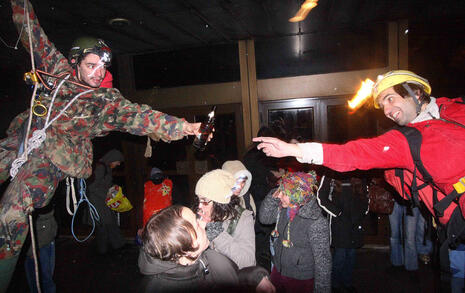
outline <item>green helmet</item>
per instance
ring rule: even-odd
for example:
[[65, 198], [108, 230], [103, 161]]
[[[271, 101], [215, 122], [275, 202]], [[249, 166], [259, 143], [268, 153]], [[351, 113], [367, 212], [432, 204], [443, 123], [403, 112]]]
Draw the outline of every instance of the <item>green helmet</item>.
[[80, 37], [74, 41], [70, 50], [68, 58], [70, 63], [74, 68], [87, 54], [92, 53], [97, 55], [100, 57], [107, 67], [110, 66], [112, 56], [111, 49], [107, 46], [103, 40], [90, 37]]

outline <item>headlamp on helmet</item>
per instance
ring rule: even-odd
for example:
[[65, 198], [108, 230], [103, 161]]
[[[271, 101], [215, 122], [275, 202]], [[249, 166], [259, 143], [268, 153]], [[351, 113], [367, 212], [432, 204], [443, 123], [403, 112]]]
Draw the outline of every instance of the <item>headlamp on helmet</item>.
[[77, 66], [82, 60], [87, 55], [91, 53], [95, 54], [99, 56], [106, 67], [110, 66], [112, 57], [111, 49], [109, 47], [103, 40], [90, 37], [82, 37], [75, 40], [70, 51], [68, 60], [73, 67]]

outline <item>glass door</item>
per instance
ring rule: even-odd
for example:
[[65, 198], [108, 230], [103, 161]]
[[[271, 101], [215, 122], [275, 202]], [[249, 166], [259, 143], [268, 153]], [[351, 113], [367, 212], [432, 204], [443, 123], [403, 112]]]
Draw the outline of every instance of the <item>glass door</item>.
[[259, 105], [261, 125], [273, 126], [273, 128], [282, 127], [286, 133], [286, 139], [295, 138], [299, 137], [306, 141], [312, 140], [316, 141], [336, 143], [343, 143], [351, 139], [373, 136], [377, 134], [379, 126], [380, 118], [377, 112], [365, 106], [353, 114], [347, 106], [347, 101], [352, 97], [348, 96], [336, 96], [334, 97], [327, 97], [305, 98], [267, 102], [263, 102]]
[[316, 140], [320, 135], [320, 119], [317, 118], [318, 111], [317, 110], [318, 100], [309, 98], [304, 99], [283, 100], [277, 101], [261, 103], [259, 107], [260, 115], [261, 125], [267, 125], [275, 129], [281, 129], [286, 135], [285, 139], [296, 138], [300, 138], [304, 140]]

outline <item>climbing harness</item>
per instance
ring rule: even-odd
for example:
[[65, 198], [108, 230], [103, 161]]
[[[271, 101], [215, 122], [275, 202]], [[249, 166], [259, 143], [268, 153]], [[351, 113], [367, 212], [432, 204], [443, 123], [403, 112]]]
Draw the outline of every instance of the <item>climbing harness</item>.
[[[27, 84], [33, 85], [33, 90], [30, 102], [29, 114], [25, 136], [20, 146], [18, 156], [13, 162], [10, 171], [10, 175], [13, 180], [24, 163], [28, 161], [28, 155], [35, 149], [41, 146], [46, 138], [46, 131], [57, 119], [61, 117], [70, 106], [81, 96], [94, 91], [91, 87], [81, 84], [78, 82], [68, 80], [71, 75], [67, 73], [59, 75], [52, 74], [36, 69], [34, 59], [32, 39], [32, 33], [28, 6], [28, 2], [24, 0], [24, 18], [19, 36], [14, 48], [15, 50], [23, 33], [23, 29], [27, 30], [29, 45], [29, 50], [32, 68], [30, 72], [25, 73], [24, 78]], [[76, 200], [74, 194], [74, 185], [73, 188], [73, 204], [74, 210], [71, 227], [72, 233], [75, 238], [78, 242], [82, 242], [88, 239], [93, 232], [95, 227], [95, 219], [100, 219], [95, 208], [87, 199], [85, 192], [85, 181], [81, 178], [81, 197], [79, 203], [76, 204]], [[93, 225], [92, 232], [83, 241], [76, 238], [73, 227], [76, 214], [80, 204], [86, 200], [88, 203]], [[60, 112], [52, 119], [50, 118], [55, 98], [60, 88], [66, 82], [71, 83], [81, 87], [87, 90], [78, 94], [72, 98]], [[32, 214], [34, 209], [31, 197], [29, 197], [23, 200], [28, 200], [27, 207], [24, 211], [28, 216], [35, 270], [35, 279], [37, 292], [41, 293], [40, 279], [36, 247], [36, 238], [34, 234], [34, 226]], [[6, 234], [5, 237], [6, 249], [15, 255], [15, 240], [12, 236], [10, 227], [5, 215], [0, 215], [0, 225], [4, 226]], [[28, 137], [31, 130], [32, 120], [34, 115], [38, 117], [46, 117], [45, 124], [42, 129], [38, 129], [33, 132], [32, 137]], [[55, 90], [48, 109], [42, 102], [43, 95], [50, 93]], [[45, 82], [42, 75], [54, 78], [55, 82]], [[5, 42], [1, 39], [2, 42], [9, 47]], [[57, 87], [58, 80], [60, 81]]]
[[[25, 150], [22, 155], [13, 161], [12, 166], [10, 170], [10, 175], [13, 179], [17, 174], [20, 167], [28, 160], [28, 156], [31, 152], [33, 150], [37, 148], [45, 141], [46, 137], [46, 132], [47, 128], [61, 116], [74, 102], [79, 97], [92, 91], [92, 90], [85, 91], [78, 94], [61, 110], [59, 114], [50, 121], [49, 120], [54, 101], [59, 89], [69, 76], [68, 74], [67, 78], [62, 80], [58, 86], [52, 98], [51, 103], [47, 116], [44, 127], [41, 129], [35, 130], [31, 138], [27, 139], [29, 131], [30, 131], [31, 123], [28, 124], [27, 135], [24, 142]], [[30, 115], [29, 120], [31, 120], [32, 115]], [[26, 148], [29, 146], [30, 144], [30, 148]], [[32, 106], [31, 109], [32, 112]]]

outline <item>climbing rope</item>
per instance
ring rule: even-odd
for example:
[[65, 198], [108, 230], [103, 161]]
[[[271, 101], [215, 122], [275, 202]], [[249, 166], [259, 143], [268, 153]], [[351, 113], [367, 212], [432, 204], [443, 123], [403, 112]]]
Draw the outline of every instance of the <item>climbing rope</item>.
[[32, 212], [28, 213], [30, 229], [31, 240], [32, 250], [34, 262], [35, 275], [37, 291], [39, 293], [41, 293], [41, 289], [40, 285], [38, 261], [37, 251], [36, 244], [33, 222]]
[[[66, 180], [67, 189], [66, 190], [66, 208], [69, 215], [73, 216], [75, 213], [77, 209], [77, 202], [75, 193], [74, 178], [72, 177], [67, 177]], [[73, 211], [70, 210], [70, 198], [72, 198], [73, 206]]]
[[[57, 116], [54, 117], [51, 121], [47, 122], [42, 129], [35, 130], [31, 138], [27, 140], [27, 144], [25, 142], [25, 151], [23, 154], [13, 161], [12, 166], [10, 170], [10, 175], [13, 179], [17, 174], [20, 167], [26, 162], [31, 151], [37, 148], [45, 141], [46, 137], [46, 129], [62, 115], [71, 105], [77, 98], [94, 90], [89, 90], [80, 93], [73, 98], [60, 112]], [[30, 143], [30, 148], [26, 149], [26, 145], [29, 145]], [[50, 110], [48, 114], [50, 116]], [[31, 126], [29, 124], [28, 128]], [[49, 117], [48, 115], [47, 121]], [[61, 81], [64, 82], [65, 80]], [[62, 85], [62, 83], [59, 84]]]
[[[73, 236], [76, 241], [81, 242], [85, 242], [93, 233], [95, 229], [95, 220], [99, 221], [100, 220], [99, 215], [96, 209], [93, 204], [89, 201], [86, 195], [86, 185], [85, 180], [81, 178], [80, 181], [80, 199], [77, 205], [77, 207], [72, 218], [71, 227], [71, 231]], [[87, 236], [83, 239], [82, 240], [77, 238], [74, 231], [74, 223], [76, 215], [80, 205], [85, 202], [87, 202], [89, 209], [90, 219], [91, 217], [92, 223], [92, 229], [88, 236]]]
[[[57, 120], [79, 97], [92, 91], [88, 86], [82, 85], [76, 82], [71, 82], [90, 90], [79, 93], [70, 101], [66, 105], [51, 121], [50, 118], [55, 98], [60, 88], [71, 75], [62, 75], [58, 76], [41, 71], [40, 73], [54, 77], [58, 80], [62, 79], [56, 88], [50, 105], [44, 127], [34, 131], [31, 138], [29, 138], [34, 110], [35, 100], [39, 86], [39, 79], [45, 88], [52, 90], [43, 80], [36, 69], [33, 51], [32, 34], [28, 5], [28, 1], [24, 1], [24, 13], [26, 20], [29, 45], [29, 50], [31, 62], [31, 71], [30, 76], [34, 86], [31, 98], [29, 115], [26, 132], [24, 140], [21, 144], [22, 151], [12, 164], [10, 171], [12, 179], [16, 176], [19, 170], [28, 159], [28, 155], [35, 149], [41, 146], [46, 138], [46, 129]], [[81, 242], [87, 240], [93, 232], [95, 227], [95, 222], [94, 218], [98, 220], [99, 216], [95, 208], [87, 199], [85, 192], [85, 182], [81, 178], [81, 199], [76, 206], [74, 195], [74, 205], [75, 209], [72, 221], [72, 229], [73, 235], [77, 241]], [[88, 203], [93, 225], [91, 234], [82, 241], [78, 240], [74, 234], [73, 226], [75, 216], [80, 204], [86, 200]], [[41, 293], [36, 245], [36, 241], [34, 233], [34, 224], [32, 214], [34, 209], [31, 197], [29, 192], [29, 197], [24, 200], [29, 201], [24, 213], [28, 214], [31, 239], [33, 252], [37, 292]], [[8, 250], [14, 249], [8, 224], [4, 216], [0, 216], [0, 224], [5, 226], [7, 247]], [[20, 33], [14, 49], [17, 49], [17, 45], [22, 36], [25, 24], [23, 20]]]

